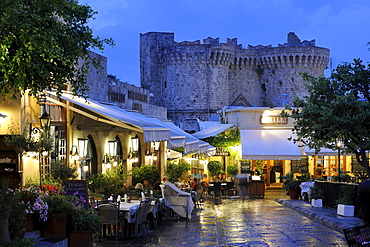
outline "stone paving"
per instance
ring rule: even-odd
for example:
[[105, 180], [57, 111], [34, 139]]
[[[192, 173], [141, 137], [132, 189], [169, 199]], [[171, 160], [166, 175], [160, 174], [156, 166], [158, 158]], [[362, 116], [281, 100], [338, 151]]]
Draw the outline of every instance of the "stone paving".
[[187, 228], [185, 221], [172, 218], [167, 218], [162, 225], [151, 231], [149, 235], [140, 240], [134, 238], [126, 240], [120, 240], [116, 243], [110, 240], [105, 240], [95, 241], [94, 247], [109, 246], [203, 246], [269, 246], [273, 247], [282, 246], [286, 247], [293, 246], [347, 246], [345, 238], [343, 233], [318, 221], [312, 219], [298, 212], [275, 201], [277, 199], [287, 199], [282, 190], [267, 190], [266, 195], [264, 199], [222, 199], [222, 203], [215, 205], [210, 199], [206, 199], [203, 210], [197, 209], [194, 211]]

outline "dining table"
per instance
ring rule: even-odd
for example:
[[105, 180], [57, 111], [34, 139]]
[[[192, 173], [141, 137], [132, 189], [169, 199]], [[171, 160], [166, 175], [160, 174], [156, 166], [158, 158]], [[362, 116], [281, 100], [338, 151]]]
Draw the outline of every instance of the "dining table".
[[[142, 200], [132, 200], [129, 202], [120, 202], [119, 205], [119, 209], [120, 213], [124, 220], [123, 221], [123, 229], [128, 229], [128, 227], [130, 223], [134, 223], [136, 218], [136, 214], [139, 208], [141, 201]], [[152, 200], [151, 202], [151, 206], [147, 214], [152, 213], [154, 218], [158, 217], [157, 216], [157, 213], [159, 209], [156, 200]], [[160, 198], [158, 203], [162, 203], [162, 198]]]

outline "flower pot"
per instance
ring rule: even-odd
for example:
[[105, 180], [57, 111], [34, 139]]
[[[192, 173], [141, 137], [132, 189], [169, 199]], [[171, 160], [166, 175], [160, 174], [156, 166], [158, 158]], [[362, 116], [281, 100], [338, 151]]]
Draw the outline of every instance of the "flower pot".
[[36, 223], [37, 219], [36, 221], [35, 216], [36, 215], [28, 213], [30, 214], [26, 214], [25, 220], [23, 222], [23, 227], [26, 228], [27, 232], [33, 231], [35, 228]]
[[18, 239], [22, 239], [24, 238], [24, 234], [28, 231], [27, 230], [26, 228], [22, 228], [22, 229], [17, 231], [13, 231], [11, 235], [11, 239], [20, 238]]
[[299, 199], [300, 193], [300, 189], [290, 189], [289, 188], [288, 193], [290, 197], [290, 199]]
[[353, 217], [354, 215], [354, 206], [350, 205], [338, 204], [337, 209], [337, 214], [342, 216]]
[[46, 238], [65, 238], [68, 236], [67, 225], [67, 219], [58, 217], [58, 215], [51, 215], [46, 223], [46, 224], [42, 232], [42, 236]]
[[312, 199], [311, 202], [312, 207], [322, 207], [323, 206], [322, 201], [322, 199]]
[[92, 235], [93, 234], [89, 231], [81, 231], [77, 232], [71, 232], [69, 236], [69, 246], [72, 247], [91, 247], [93, 242]]

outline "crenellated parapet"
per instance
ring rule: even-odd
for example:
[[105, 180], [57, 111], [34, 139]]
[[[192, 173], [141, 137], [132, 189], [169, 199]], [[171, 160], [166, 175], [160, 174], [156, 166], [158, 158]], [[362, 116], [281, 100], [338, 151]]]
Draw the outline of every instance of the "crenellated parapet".
[[162, 61], [168, 64], [186, 64], [190, 63], [199, 64], [207, 64], [215, 66], [231, 66], [236, 69], [255, 69], [258, 67], [267, 68], [310, 67], [325, 68], [328, 64], [330, 52], [328, 49], [314, 46], [316, 41], [300, 41], [298, 37], [293, 33], [288, 33], [288, 43], [281, 44], [277, 48], [270, 45], [266, 46], [259, 45], [255, 46], [248, 45], [244, 50], [241, 44], [237, 44], [237, 39], [227, 39], [227, 43], [219, 43], [219, 38], [214, 39], [210, 37], [204, 40], [202, 45], [199, 40], [191, 42], [190, 41], [174, 42], [174, 46], [162, 53]]

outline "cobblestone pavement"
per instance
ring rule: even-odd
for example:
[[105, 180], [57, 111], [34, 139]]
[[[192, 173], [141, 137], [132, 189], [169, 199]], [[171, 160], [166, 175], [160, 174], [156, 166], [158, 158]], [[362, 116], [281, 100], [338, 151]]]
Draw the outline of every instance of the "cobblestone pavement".
[[150, 232], [150, 235], [141, 240], [135, 239], [130, 239], [116, 243], [113, 241], [95, 241], [94, 247], [107, 246], [223, 246], [280, 246], [284, 247], [295, 246], [347, 246], [343, 233], [327, 226], [317, 221], [311, 219], [285, 206], [274, 201], [278, 198], [286, 198], [283, 191], [279, 190], [266, 191], [265, 199], [222, 199], [222, 203], [216, 205], [209, 199], [205, 201], [203, 210], [196, 209], [193, 214], [187, 228], [185, 221], [167, 218], [162, 225]]

